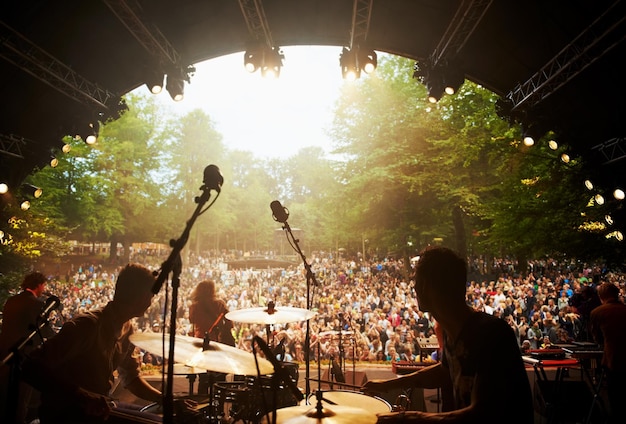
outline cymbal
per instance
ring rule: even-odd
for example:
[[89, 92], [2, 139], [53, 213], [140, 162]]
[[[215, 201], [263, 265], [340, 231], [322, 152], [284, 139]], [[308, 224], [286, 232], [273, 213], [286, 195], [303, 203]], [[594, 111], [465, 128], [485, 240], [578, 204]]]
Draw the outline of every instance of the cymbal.
[[[227, 345], [211, 341], [208, 349], [203, 351], [203, 339], [180, 335], [176, 335], [174, 345], [174, 361], [193, 368], [229, 374], [254, 376], [258, 374], [254, 355], [250, 352]], [[166, 358], [169, 352], [169, 335], [160, 333], [135, 333], [130, 336], [130, 340], [134, 345], [151, 353], [162, 356], [164, 350]], [[272, 374], [274, 370], [272, 363], [261, 357], [257, 357], [260, 375]]]
[[294, 322], [299, 322], [308, 320], [317, 314], [306, 309], [290, 307], [276, 307], [272, 309], [261, 307], [252, 308], [236, 310], [227, 313], [225, 317], [230, 320], [236, 322], [245, 323], [262, 324], [267, 325]]
[[337, 405], [333, 405], [332, 408], [323, 408], [319, 412], [314, 405], [300, 405], [298, 406], [276, 409], [276, 422], [280, 424], [305, 424], [312, 423], [343, 424], [351, 424], [355, 423], [364, 424], [375, 424], [378, 417], [374, 414], [362, 409]]

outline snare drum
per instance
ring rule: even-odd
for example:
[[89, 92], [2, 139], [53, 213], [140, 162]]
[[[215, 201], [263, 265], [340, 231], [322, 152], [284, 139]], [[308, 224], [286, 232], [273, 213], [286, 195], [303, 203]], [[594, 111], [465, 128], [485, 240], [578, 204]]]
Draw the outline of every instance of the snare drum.
[[[322, 391], [322, 402], [329, 406], [327, 407], [332, 410], [332, 405], [337, 405], [363, 409], [374, 414], [383, 413], [392, 411], [392, 407], [388, 402], [381, 398], [364, 394], [359, 392], [343, 391], [340, 390], [336, 391]], [[316, 401], [316, 394], [314, 393], [309, 396], [309, 404], [315, 405]]]

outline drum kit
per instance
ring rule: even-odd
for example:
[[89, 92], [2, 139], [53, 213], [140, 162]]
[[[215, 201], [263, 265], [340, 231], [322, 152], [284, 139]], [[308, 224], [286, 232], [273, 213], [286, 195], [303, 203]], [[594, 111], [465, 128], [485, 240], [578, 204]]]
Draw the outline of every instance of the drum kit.
[[[391, 411], [391, 406], [382, 399], [356, 392], [342, 391], [317, 391], [301, 401], [292, 395], [285, 385], [278, 385], [272, 377], [279, 374], [275, 365], [278, 361], [272, 357], [268, 359], [235, 347], [199, 338], [177, 335], [174, 339], [174, 356], [175, 368], [181, 373], [199, 374], [207, 371], [235, 375], [235, 381], [214, 382], [207, 402], [202, 410], [203, 423], [239, 422], [250, 423], [260, 423], [268, 413], [275, 412], [275, 422], [280, 424], [313, 423], [376, 423], [376, 414]], [[317, 314], [306, 309], [287, 307], [275, 307], [271, 304], [266, 308], [253, 308], [231, 311], [224, 316], [234, 322], [265, 325], [267, 329], [276, 324], [307, 321]], [[169, 349], [169, 337], [160, 333], [135, 333], [130, 338], [134, 345], [153, 354], [165, 356]], [[294, 383], [298, 384], [298, 363], [280, 362], [278, 366], [288, 373]], [[323, 337], [332, 337], [336, 332], [327, 332], [318, 334]], [[190, 379], [190, 395], [193, 395], [193, 380]], [[236, 378], [243, 377], [243, 381]]]

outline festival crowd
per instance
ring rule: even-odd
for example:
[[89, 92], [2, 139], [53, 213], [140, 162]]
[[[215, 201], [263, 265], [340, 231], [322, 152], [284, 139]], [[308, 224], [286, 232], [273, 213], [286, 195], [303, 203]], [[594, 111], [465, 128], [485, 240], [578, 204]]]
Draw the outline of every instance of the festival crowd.
[[[437, 351], [431, 349], [420, 351], [419, 340], [434, 337], [434, 320], [428, 313], [420, 310], [410, 278], [412, 274], [403, 261], [389, 258], [378, 260], [349, 259], [316, 252], [309, 260], [317, 284], [309, 288], [311, 308], [316, 314], [310, 322], [311, 360], [333, 360], [337, 358], [369, 362], [409, 361], [428, 362], [436, 359]], [[610, 271], [603, 267], [555, 260], [531, 261], [527, 269], [518, 270], [515, 261], [495, 260], [491, 265], [492, 273], [486, 274], [487, 264], [479, 258], [469, 258], [469, 267], [472, 278], [467, 284], [466, 301], [472, 307], [503, 319], [514, 329], [521, 351], [545, 348], [555, 344], [592, 340], [588, 330], [589, 313], [600, 304], [595, 288], [603, 282], [611, 282], [619, 286], [622, 303], [626, 292], [626, 274]], [[307, 274], [302, 265], [287, 268], [245, 269], [229, 269], [227, 262], [235, 255], [210, 253], [205, 256], [189, 256], [180, 278], [176, 333], [183, 335], [193, 334], [189, 311], [191, 292], [200, 281], [212, 278], [217, 284], [217, 297], [225, 301], [229, 311], [266, 306], [273, 301], [277, 308], [283, 306], [307, 309]], [[97, 264], [86, 264], [75, 269], [69, 269], [65, 276], [49, 276], [48, 290], [62, 300], [62, 308], [53, 317], [53, 325], [60, 328], [64, 322], [79, 313], [102, 307], [112, 299], [118, 269]], [[278, 324], [269, 327], [263, 324], [244, 324], [235, 322], [232, 330], [237, 347], [251, 352], [253, 336], [257, 335], [265, 339], [271, 346], [285, 346], [281, 355], [286, 361], [304, 362], [306, 322]], [[135, 324], [137, 332], [159, 332], [169, 324], [168, 285], [164, 285], [143, 317], [137, 318]], [[165, 259], [142, 252], [134, 252], [130, 260], [157, 271]], [[142, 352], [144, 363], [159, 364], [160, 358], [148, 352]]]

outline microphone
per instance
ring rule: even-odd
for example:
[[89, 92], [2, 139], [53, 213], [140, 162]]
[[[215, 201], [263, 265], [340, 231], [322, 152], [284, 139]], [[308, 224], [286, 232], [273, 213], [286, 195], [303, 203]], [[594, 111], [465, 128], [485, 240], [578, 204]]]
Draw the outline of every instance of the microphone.
[[46, 300], [42, 310], [38, 316], [38, 320], [42, 321], [43, 320], [47, 320], [52, 310], [57, 309], [60, 305], [60, 300], [58, 296], [51, 295]]
[[296, 385], [291, 378], [290, 374], [286, 370], [283, 366], [276, 358], [273, 354], [264, 340], [258, 336], [254, 336], [254, 340], [261, 349], [268, 360], [272, 363], [276, 376], [287, 385], [294, 396], [296, 400], [301, 401], [304, 397]]
[[274, 350], [274, 352], [275, 356], [281, 355], [280, 356], [280, 362], [284, 361], [285, 353], [285, 343], [286, 337], [283, 337], [278, 344]]
[[270, 202], [270, 207], [272, 211], [274, 220], [281, 223], [286, 223], [289, 216], [289, 212], [287, 208], [283, 207], [281, 203], [277, 200]]
[[221, 187], [224, 181], [224, 179], [219, 169], [216, 165], [211, 164], [204, 169], [203, 186], [200, 187], [201, 190], [209, 190], [213, 189], [219, 193], [221, 191]]

